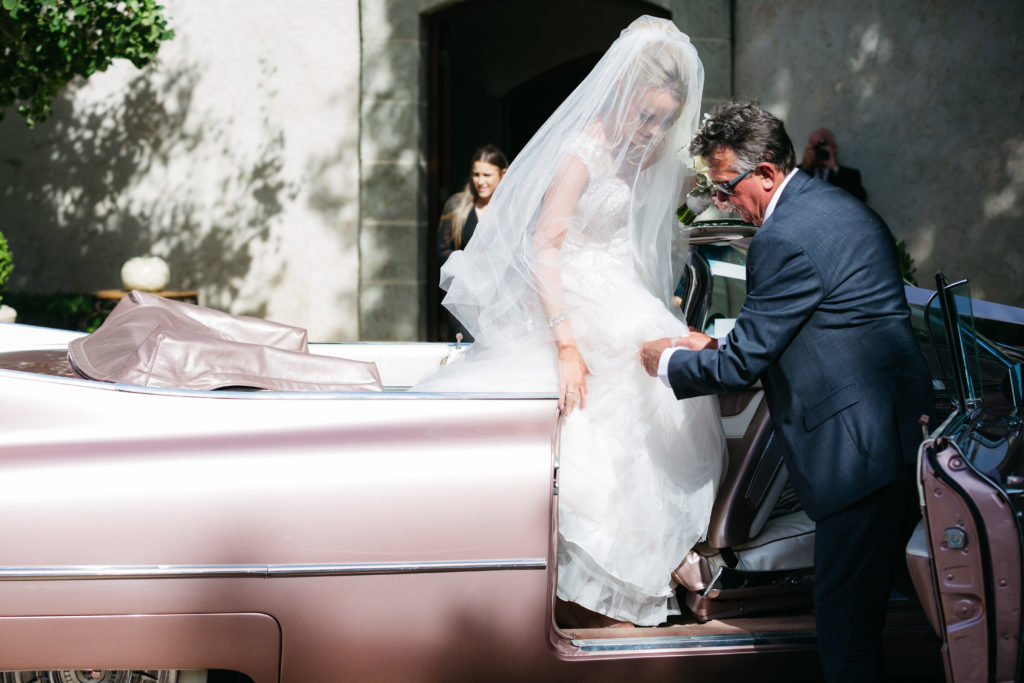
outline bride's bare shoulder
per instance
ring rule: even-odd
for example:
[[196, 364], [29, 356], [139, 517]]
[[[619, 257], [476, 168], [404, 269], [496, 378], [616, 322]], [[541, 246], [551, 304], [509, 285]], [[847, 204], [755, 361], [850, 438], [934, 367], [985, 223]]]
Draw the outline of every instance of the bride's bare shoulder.
[[591, 121], [581, 132], [581, 134], [599, 146], [606, 147], [610, 144], [605, 128], [600, 120]]
[[590, 177], [594, 177], [607, 168], [609, 144], [605, 136], [605, 132], [599, 122], [594, 122], [578, 132], [569, 139], [566, 149], [568, 153], [566, 161], [574, 159], [582, 162]]

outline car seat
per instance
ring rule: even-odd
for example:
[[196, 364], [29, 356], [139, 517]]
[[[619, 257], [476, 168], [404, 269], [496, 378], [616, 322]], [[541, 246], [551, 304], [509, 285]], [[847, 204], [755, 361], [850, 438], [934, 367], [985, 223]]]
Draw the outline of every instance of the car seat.
[[706, 540], [690, 551], [672, 575], [679, 585], [680, 603], [686, 605], [698, 621], [755, 614], [770, 610], [805, 607], [810, 604], [813, 572], [814, 523], [803, 512], [790, 485], [780, 446], [775, 437], [763, 391], [759, 386], [747, 390], [719, 396], [723, 423], [726, 432], [729, 463], [713, 508]]

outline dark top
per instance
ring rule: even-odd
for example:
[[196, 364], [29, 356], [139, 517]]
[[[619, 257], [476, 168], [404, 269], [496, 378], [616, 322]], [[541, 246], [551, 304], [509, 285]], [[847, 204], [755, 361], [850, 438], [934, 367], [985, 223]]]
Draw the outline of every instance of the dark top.
[[[846, 191], [861, 201], [866, 203], [867, 193], [861, 183], [861, 176], [858, 170], [840, 165], [837, 171], [827, 169], [823, 179], [827, 182], [840, 188]], [[814, 168], [805, 169], [801, 168], [804, 172], [814, 177]]]
[[[454, 250], [465, 248], [472, 236], [478, 223], [475, 207], [470, 210], [462, 229], [460, 245], [455, 245], [453, 226], [451, 221], [442, 220], [438, 230], [436, 254], [439, 266], [443, 265]], [[448, 214], [461, 199], [463, 193], [457, 193], [447, 201], [442, 211], [442, 216]]]

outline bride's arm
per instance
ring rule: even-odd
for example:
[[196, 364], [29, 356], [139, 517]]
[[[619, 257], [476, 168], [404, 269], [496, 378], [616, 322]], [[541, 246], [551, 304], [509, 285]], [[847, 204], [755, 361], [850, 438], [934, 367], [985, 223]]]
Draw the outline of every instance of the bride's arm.
[[569, 227], [579, 199], [589, 179], [587, 169], [579, 158], [571, 156], [563, 163], [546, 192], [540, 208], [540, 215], [533, 239], [533, 258], [532, 269], [543, 312], [552, 331], [558, 351], [559, 408], [568, 414], [577, 406], [584, 407], [586, 392], [585, 376], [589, 371], [577, 347], [564, 297], [558, 258], [560, 248]]

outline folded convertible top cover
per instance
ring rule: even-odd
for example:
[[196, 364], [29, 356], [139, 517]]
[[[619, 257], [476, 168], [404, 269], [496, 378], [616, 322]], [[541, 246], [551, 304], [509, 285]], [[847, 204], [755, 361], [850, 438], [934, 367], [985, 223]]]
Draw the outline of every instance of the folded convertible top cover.
[[281, 391], [382, 391], [382, 385], [375, 363], [308, 354], [306, 330], [252, 317], [238, 316], [137, 291], [130, 291], [118, 304], [98, 330], [90, 335], [73, 340], [69, 345], [68, 356], [76, 371], [88, 379], [146, 386], [205, 390], [229, 387], [248, 387]]

